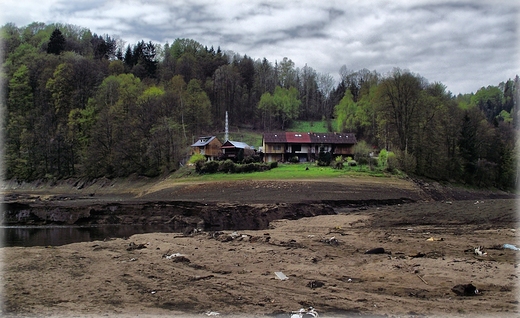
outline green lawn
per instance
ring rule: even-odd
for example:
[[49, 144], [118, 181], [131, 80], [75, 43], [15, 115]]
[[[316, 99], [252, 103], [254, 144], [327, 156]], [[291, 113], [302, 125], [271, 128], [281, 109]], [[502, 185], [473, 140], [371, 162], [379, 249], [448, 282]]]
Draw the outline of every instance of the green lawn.
[[171, 177], [181, 181], [223, 181], [246, 180], [290, 180], [305, 179], [334, 178], [348, 176], [362, 176], [389, 177], [390, 175], [378, 169], [371, 171], [368, 166], [346, 167], [340, 170], [329, 167], [320, 167], [310, 163], [302, 163], [298, 164], [279, 164], [277, 168], [262, 172], [242, 173], [233, 174], [221, 173], [202, 175], [198, 175], [195, 171], [193, 167], [186, 167], [181, 169]]
[[329, 132], [328, 130], [326, 121], [322, 120], [324, 121], [295, 121], [293, 122], [288, 130], [290, 131], [299, 132], [307, 132], [324, 133]]
[[[254, 146], [255, 150], [262, 146], [262, 133], [258, 133], [247, 131], [243, 131], [245, 132], [229, 132], [229, 140], [233, 141], [244, 142], [250, 146]], [[217, 137], [223, 144], [226, 140], [225, 139], [225, 134], [223, 133], [219, 133], [218, 135], [217, 133]]]

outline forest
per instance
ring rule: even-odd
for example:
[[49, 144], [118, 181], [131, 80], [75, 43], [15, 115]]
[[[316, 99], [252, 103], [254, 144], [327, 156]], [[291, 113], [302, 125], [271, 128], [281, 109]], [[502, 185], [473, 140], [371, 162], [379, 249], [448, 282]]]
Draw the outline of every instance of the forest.
[[329, 74], [319, 73], [309, 66], [299, 68], [288, 58], [274, 62], [204, 45], [192, 39], [179, 39], [163, 44], [141, 41], [132, 45], [108, 35], [98, 35], [83, 27], [65, 24], [47, 24], [35, 22], [21, 28], [9, 22], [1, 27], [4, 178], [24, 181], [78, 177], [124, 177], [134, 174], [152, 177], [172, 173], [189, 158], [189, 146], [199, 136], [215, 134], [224, 130], [225, 112], [229, 117], [230, 128], [259, 132], [290, 130], [292, 121], [326, 121], [330, 132], [352, 132], [376, 151], [384, 149], [395, 153], [400, 170], [412, 175], [482, 187], [513, 189], [517, 182], [516, 158], [520, 80], [518, 76], [456, 97], [440, 82], [430, 82], [418, 74], [396, 67], [385, 75], [368, 69], [351, 70], [339, 65], [340, 82]]

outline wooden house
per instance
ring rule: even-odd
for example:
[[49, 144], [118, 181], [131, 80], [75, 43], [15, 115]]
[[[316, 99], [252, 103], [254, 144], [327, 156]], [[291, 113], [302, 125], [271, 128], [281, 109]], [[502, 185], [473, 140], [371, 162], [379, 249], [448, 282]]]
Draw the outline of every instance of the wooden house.
[[222, 144], [219, 139], [215, 136], [208, 136], [204, 137], [200, 137], [195, 143], [191, 145], [192, 149], [192, 154], [201, 154], [205, 156], [209, 160], [214, 160], [218, 159], [221, 155], [221, 148]]
[[326, 152], [330, 152], [334, 156], [344, 155], [342, 156], [353, 155], [353, 146], [357, 143], [354, 133], [310, 133], [288, 132], [282, 132], [280, 133], [264, 133], [262, 143], [265, 162], [271, 162], [276, 161], [285, 162], [292, 158], [297, 157], [299, 162], [304, 162], [317, 160], [321, 149]]
[[222, 159], [230, 159], [235, 160], [238, 156], [241, 149], [244, 153], [252, 149], [249, 145], [243, 142], [240, 142], [227, 140], [221, 147], [222, 153]]

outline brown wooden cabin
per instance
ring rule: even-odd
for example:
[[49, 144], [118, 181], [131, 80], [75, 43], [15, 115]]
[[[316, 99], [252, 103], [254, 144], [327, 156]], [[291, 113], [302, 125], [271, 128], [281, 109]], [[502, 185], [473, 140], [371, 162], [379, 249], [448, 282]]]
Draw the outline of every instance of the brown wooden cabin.
[[221, 150], [222, 144], [219, 139], [215, 136], [208, 136], [204, 137], [200, 137], [195, 143], [191, 145], [192, 149], [192, 154], [201, 154], [205, 156], [209, 160], [214, 160], [218, 159], [221, 155]]

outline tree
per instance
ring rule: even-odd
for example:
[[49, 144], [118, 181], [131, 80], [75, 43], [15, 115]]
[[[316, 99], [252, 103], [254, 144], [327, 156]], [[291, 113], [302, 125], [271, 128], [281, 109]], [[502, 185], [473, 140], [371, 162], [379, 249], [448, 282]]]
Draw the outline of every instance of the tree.
[[257, 106], [264, 114], [264, 128], [266, 125], [266, 120], [268, 123], [266, 128], [270, 131], [273, 118], [277, 118], [280, 122], [283, 131], [289, 121], [297, 118], [301, 102], [298, 98], [298, 91], [293, 87], [288, 89], [277, 86], [273, 95], [268, 92], [263, 94]]
[[29, 70], [25, 65], [21, 65], [17, 70], [9, 81], [9, 92], [7, 100], [7, 115], [5, 119], [6, 123], [5, 153], [7, 178], [19, 177], [24, 178], [30, 178], [33, 172], [30, 164], [32, 145], [25, 143], [30, 140], [29, 136], [31, 127], [34, 122], [32, 111], [33, 95], [29, 82]]
[[275, 90], [273, 97], [273, 101], [276, 107], [279, 112], [281, 120], [281, 129], [285, 131], [286, 124], [291, 120], [296, 119], [299, 113], [301, 102], [298, 98], [298, 92], [296, 88], [292, 87], [288, 89], [277, 86]]
[[321, 73], [316, 77], [318, 78], [317, 82], [318, 90], [322, 96], [323, 100], [321, 107], [318, 111], [326, 118], [329, 118], [332, 114], [333, 110], [332, 107], [333, 107], [330, 100], [330, 96], [334, 86], [334, 78], [330, 74], [326, 73]]
[[211, 102], [201, 86], [200, 80], [192, 79], [188, 84], [186, 90], [186, 96], [185, 101], [186, 105], [186, 123], [193, 135], [198, 135], [201, 133], [206, 131], [212, 125], [211, 108]]
[[458, 143], [460, 154], [463, 164], [465, 178], [468, 183], [474, 183], [473, 179], [477, 170], [477, 162], [479, 158], [479, 135], [478, 137], [479, 123], [484, 116], [473, 108], [465, 111], [461, 127], [461, 131]]
[[334, 106], [334, 111], [336, 123], [336, 127], [337, 131], [341, 132], [348, 131], [354, 131], [357, 127], [357, 118], [356, 120], [357, 107], [356, 103], [353, 101], [353, 97], [349, 89], [345, 93], [345, 95], [338, 105]]
[[94, 34], [90, 42], [93, 49], [94, 59], [110, 59], [115, 57], [116, 51], [116, 41], [107, 35], [104, 37]]
[[389, 77], [383, 80], [379, 87], [379, 91], [381, 110], [385, 118], [391, 127], [391, 137], [399, 150], [407, 152], [409, 148], [413, 150], [410, 143], [413, 141], [412, 136], [414, 132], [415, 119], [419, 106], [420, 96], [423, 85], [423, 79], [407, 71], [403, 71], [396, 68]]
[[264, 124], [264, 130], [271, 131], [272, 127], [272, 119], [276, 116], [277, 110], [276, 106], [274, 102], [273, 97], [270, 92], [265, 92], [261, 97], [257, 107], [262, 112], [262, 116]]
[[372, 163], [371, 156], [372, 150], [370, 146], [364, 140], [360, 140], [353, 148], [353, 152], [354, 158], [358, 164], [363, 165], [370, 164], [370, 167], [372, 167]]
[[278, 66], [278, 85], [282, 87], [287, 89], [292, 86], [296, 87], [298, 86], [297, 79], [297, 72], [294, 68], [295, 65], [294, 62], [286, 57], [285, 56]]
[[317, 74], [315, 70], [310, 67], [305, 65], [299, 73], [299, 78], [301, 79], [300, 94], [299, 94], [302, 101], [301, 111], [299, 115], [300, 118], [308, 120], [311, 119], [319, 120], [323, 117], [323, 113], [320, 109], [321, 101], [321, 96], [318, 90], [317, 78]]
[[47, 49], [47, 53], [49, 54], [53, 54], [58, 55], [65, 49], [65, 43], [66, 41], [60, 30], [57, 27], [52, 33], [50, 37]]

